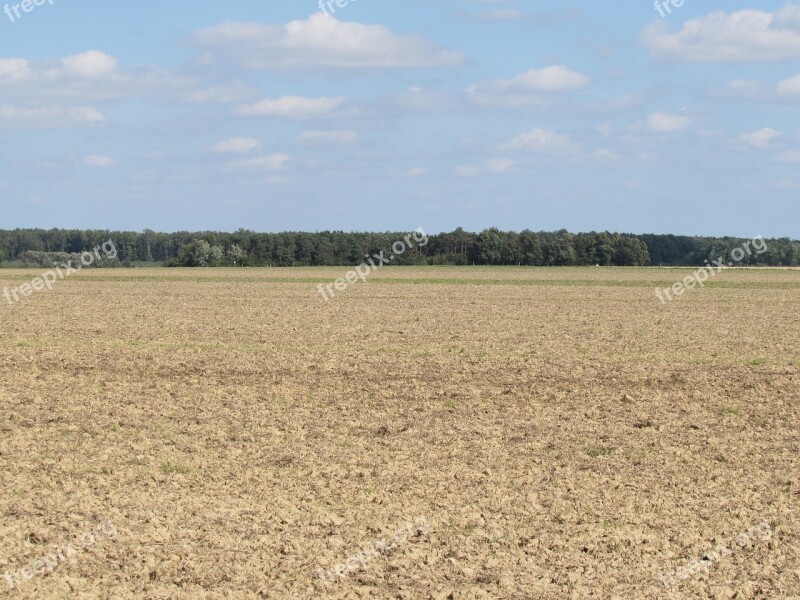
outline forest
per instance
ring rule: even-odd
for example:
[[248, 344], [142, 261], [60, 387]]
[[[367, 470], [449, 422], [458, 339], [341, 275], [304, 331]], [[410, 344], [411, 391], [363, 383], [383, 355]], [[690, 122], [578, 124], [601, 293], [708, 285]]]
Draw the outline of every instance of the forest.
[[[54, 261], [74, 259], [79, 253], [111, 240], [117, 248], [118, 260], [100, 262], [97, 266], [166, 266], [170, 267], [235, 266], [261, 267], [314, 266], [341, 266], [359, 264], [366, 255], [389, 249], [394, 241], [402, 240], [408, 232], [346, 232], [340, 231], [260, 233], [243, 229], [233, 232], [187, 232], [161, 233], [150, 230], [134, 232], [100, 230], [32, 229], [0, 230], [0, 265], [7, 267], [50, 267]], [[448, 233], [429, 234], [425, 245], [415, 247], [392, 263], [402, 265], [652, 266], [693, 266], [725, 256], [745, 242], [746, 238], [686, 236], [663, 234], [636, 235], [605, 232], [573, 233], [563, 230], [552, 232], [526, 230], [519, 232], [489, 228], [477, 233], [458, 228]], [[746, 257], [742, 265], [797, 266], [800, 262], [800, 242], [786, 238], [766, 239], [767, 252]]]

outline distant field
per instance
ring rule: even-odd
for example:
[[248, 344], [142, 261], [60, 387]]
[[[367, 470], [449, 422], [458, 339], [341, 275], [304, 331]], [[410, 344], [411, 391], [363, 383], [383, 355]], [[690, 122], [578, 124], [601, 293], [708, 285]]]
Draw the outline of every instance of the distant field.
[[[45, 598], [532, 598], [799, 598], [800, 584], [800, 269], [729, 269], [663, 306], [653, 292], [683, 279], [692, 269], [384, 267], [325, 303], [315, 287], [344, 276], [348, 268], [285, 269], [177, 269], [84, 270], [11, 306], [0, 296], [0, 510], [3, 517], [0, 556], [0, 597]], [[100, 539], [45, 576], [36, 575], [12, 592], [2, 578], [71, 543], [109, 519], [117, 529], [113, 539]], [[659, 579], [762, 522], [769, 526], [770, 538], [750, 541], [667, 589]], [[426, 521], [392, 551], [353, 567], [334, 583], [317, 576], [420, 518]], [[28, 282], [42, 270], [0, 270], [0, 290]]]
[[[464, 285], [534, 285], [666, 287], [694, 272], [697, 268], [679, 267], [652, 268], [584, 267], [551, 268], [547, 267], [385, 267], [370, 274], [366, 283], [401, 284], [418, 284], [422, 283]], [[348, 272], [348, 267], [297, 267], [293, 268], [248, 268], [166, 269], [162, 268], [140, 269], [93, 269], [82, 271], [76, 276], [96, 281], [175, 281], [205, 283], [210, 282], [247, 282], [268, 281], [274, 283], [330, 283]], [[800, 288], [800, 267], [785, 268], [732, 268], [710, 278], [706, 285], [710, 287], [735, 287]], [[0, 269], [0, 284], [15, 285], [29, 280], [43, 269]]]

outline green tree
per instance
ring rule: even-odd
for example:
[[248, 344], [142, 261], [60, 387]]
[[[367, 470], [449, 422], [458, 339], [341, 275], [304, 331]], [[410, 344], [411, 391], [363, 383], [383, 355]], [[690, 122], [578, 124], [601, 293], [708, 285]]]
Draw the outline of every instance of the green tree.
[[511, 265], [522, 263], [522, 254], [519, 234], [512, 232], [501, 233], [503, 240], [502, 254], [501, 257], [502, 264]]
[[480, 260], [486, 264], [493, 265], [500, 264], [502, 260], [503, 250], [503, 236], [497, 228], [491, 228], [483, 231], [478, 235], [477, 246]]
[[540, 265], [542, 261], [542, 247], [537, 235], [529, 229], [525, 229], [520, 233], [519, 240], [522, 264], [533, 266]]
[[650, 258], [646, 244], [643, 241], [633, 237], [625, 236], [621, 236], [616, 240], [614, 252], [613, 264], [617, 266], [644, 266], [650, 264]]
[[229, 248], [226, 253], [228, 263], [235, 266], [239, 266], [243, 264], [244, 258], [248, 255], [238, 244], [234, 243]]
[[177, 262], [180, 266], [191, 267], [206, 267], [209, 263], [211, 252], [211, 246], [205, 239], [194, 239], [188, 244], [182, 246], [178, 254]]
[[224, 250], [221, 246], [217, 245], [212, 245], [209, 250], [208, 261], [208, 266], [217, 266], [221, 264], [225, 255]]
[[544, 242], [542, 251], [544, 264], [551, 266], [568, 266], [575, 265], [577, 261], [577, 257], [573, 240], [573, 236], [565, 230], [561, 230], [555, 234], [548, 234], [547, 238]]

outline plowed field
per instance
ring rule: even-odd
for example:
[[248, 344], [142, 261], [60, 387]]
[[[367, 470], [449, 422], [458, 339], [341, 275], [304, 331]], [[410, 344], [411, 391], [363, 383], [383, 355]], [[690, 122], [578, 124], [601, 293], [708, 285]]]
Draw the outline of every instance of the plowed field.
[[[800, 270], [730, 270], [663, 306], [654, 294], [690, 273], [667, 269], [384, 268], [325, 302], [315, 288], [343, 276], [347, 269], [85, 270], [11, 305], [0, 299], [0, 571], [0, 596], [26, 598], [399, 598], [618, 599], [643, 598], [800, 598]], [[0, 271], [0, 285], [18, 286], [39, 274], [34, 271]], [[727, 550], [701, 560], [702, 567], [679, 570], [724, 544]]]

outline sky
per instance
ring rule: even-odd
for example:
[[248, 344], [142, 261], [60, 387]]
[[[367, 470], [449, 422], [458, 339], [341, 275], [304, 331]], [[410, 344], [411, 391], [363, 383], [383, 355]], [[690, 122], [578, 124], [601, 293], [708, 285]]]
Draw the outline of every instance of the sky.
[[485, 228], [715, 235], [800, 237], [800, 4], [782, 1], [696, 0], [595, 2], [503, 0], [339, 0], [320, 7], [317, 0], [255, 0], [140, 2], [37, 0], [42, 5], [0, 2], [0, 229], [24, 227], [175, 231], [191, 230], [320, 231], [481, 230]]

